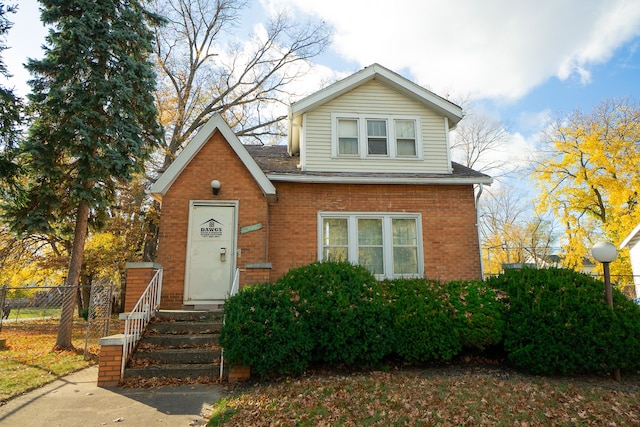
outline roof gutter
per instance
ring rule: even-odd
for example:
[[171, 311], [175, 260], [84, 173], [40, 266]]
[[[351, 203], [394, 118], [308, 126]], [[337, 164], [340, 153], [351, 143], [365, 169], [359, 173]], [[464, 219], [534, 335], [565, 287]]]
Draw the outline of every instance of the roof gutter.
[[479, 255], [480, 259], [481, 280], [484, 280], [484, 267], [482, 250], [482, 246], [480, 224], [480, 217], [479, 204], [479, 200], [483, 192], [483, 185], [481, 182], [478, 186], [478, 192], [475, 198], [476, 220], [476, 225], [478, 236]]
[[268, 180], [276, 182], [322, 183], [349, 184], [400, 184], [423, 185], [427, 184], [432, 185], [470, 185], [481, 184], [491, 185], [494, 180], [490, 177], [472, 177], [464, 178], [442, 177], [388, 177], [336, 176], [300, 175], [267, 174]]

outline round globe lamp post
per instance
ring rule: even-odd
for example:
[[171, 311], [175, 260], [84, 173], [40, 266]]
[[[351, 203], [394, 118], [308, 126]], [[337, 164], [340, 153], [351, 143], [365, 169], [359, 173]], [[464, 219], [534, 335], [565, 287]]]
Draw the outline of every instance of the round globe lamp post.
[[[610, 276], [609, 264], [617, 258], [617, 250], [615, 246], [609, 242], [599, 242], [594, 245], [591, 251], [592, 256], [598, 261], [603, 264], [603, 270], [605, 290], [605, 297], [606, 301], [612, 310], [614, 309]], [[614, 369], [611, 374], [615, 381], [620, 382], [620, 369]]]
[[609, 264], [617, 258], [617, 250], [615, 246], [609, 242], [599, 242], [594, 245], [591, 251], [592, 255], [595, 259], [603, 264], [603, 269], [605, 289], [605, 298], [610, 307], [613, 309], [612, 288], [611, 288]]

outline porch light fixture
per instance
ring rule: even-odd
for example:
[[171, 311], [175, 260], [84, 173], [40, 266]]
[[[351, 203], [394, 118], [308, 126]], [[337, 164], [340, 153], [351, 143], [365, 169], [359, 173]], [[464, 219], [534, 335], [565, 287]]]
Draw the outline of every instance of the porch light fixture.
[[216, 196], [219, 194], [221, 186], [221, 184], [219, 180], [212, 180], [210, 184], [210, 187], [211, 185], [213, 195]]
[[[605, 290], [605, 297], [606, 301], [612, 310], [614, 309], [610, 276], [609, 263], [615, 260], [617, 256], [617, 249], [612, 243], [604, 241], [603, 242], [599, 242], [594, 245], [591, 251], [592, 256], [598, 261], [603, 264], [603, 270]], [[614, 369], [611, 374], [613, 379], [620, 383], [620, 369]]]

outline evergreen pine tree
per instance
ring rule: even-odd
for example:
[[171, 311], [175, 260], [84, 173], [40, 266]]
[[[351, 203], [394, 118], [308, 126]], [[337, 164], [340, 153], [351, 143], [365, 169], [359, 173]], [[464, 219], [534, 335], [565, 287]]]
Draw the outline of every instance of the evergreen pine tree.
[[34, 118], [25, 142], [21, 147], [27, 172], [30, 179], [26, 193], [13, 201], [13, 206], [8, 211], [13, 229], [26, 233], [55, 234], [62, 223], [75, 222], [62, 314], [55, 348], [72, 349], [71, 332], [78, 282], [83, 261], [84, 247], [90, 218], [99, 217], [113, 200], [117, 181], [129, 181], [134, 173], [140, 170], [161, 135], [153, 95], [155, 76], [148, 58], [152, 48], [153, 34], [147, 25], [157, 23], [157, 17], [148, 13], [140, 0], [39, 0], [42, 6], [41, 21], [50, 26], [43, 60], [29, 60], [27, 67], [34, 78], [29, 82], [33, 92], [28, 95]]
[[[12, 182], [18, 170], [17, 165], [12, 161], [15, 146], [19, 136], [19, 127], [22, 118], [21, 116], [22, 104], [20, 100], [14, 93], [12, 89], [0, 85], [0, 182], [5, 183]], [[15, 12], [15, 6], [6, 5], [0, 1], [0, 55], [7, 47], [4, 42], [5, 37], [8, 31], [12, 26], [12, 22], [8, 20], [7, 14]], [[0, 56], [0, 76], [10, 77], [1, 55]]]

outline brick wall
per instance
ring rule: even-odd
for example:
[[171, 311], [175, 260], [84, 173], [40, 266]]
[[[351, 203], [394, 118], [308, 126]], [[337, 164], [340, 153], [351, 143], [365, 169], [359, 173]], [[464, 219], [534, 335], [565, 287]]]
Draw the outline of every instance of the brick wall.
[[317, 260], [317, 215], [318, 211], [341, 212], [409, 212], [422, 214], [423, 250], [425, 261], [425, 276], [432, 279], [450, 280], [459, 279], [481, 279], [474, 195], [472, 186], [367, 185], [276, 183], [278, 202], [270, 207], [270, 226], [269, 253], [273, 268], [270, 279], [274, 280], [294, 267], [304, 265]]
[[141, 296], [158, 270], [161, 266], [159, 264], [151, 263], [127, 263], [126, 268], [126, 292], [123, 312], [128, 312], [132, 311]]
[[[97, 386], [100, 387], [115, 386], [119, 384], [121, 380], [121, 368], [123, 348], [122, 344], [113, 343], [101, 344], [99, 358], [99, 369], [98, 373]], [[115, 340], [111, 337], [106, 338], [113, 341]]]
[[[267, 201], [257, 183], [229, 145], [220, 132], [216, 131], [173, 184], [163, 199], [160, 223], [158, 261], [163, 267], [163, 287], [161, 308], [182, 308], [184, 293], [184, 282], [186, 262], [187, 231], [190, 200], [231, 200], [239, 202], [238, 228], [260, 223], [264, 225], [262, 229], [238, 235], [238, 248], [240, 252], [237, 259], [237, 266], [241, 268], [241, 284], [245, 281], [245, 272], [243, 266], [247, 263], [259, 263], [267, 261], [267, 246], [268, 220]], [[221, 183], [220, 195], [212, 196], [210, 183], [215, 178]]]

